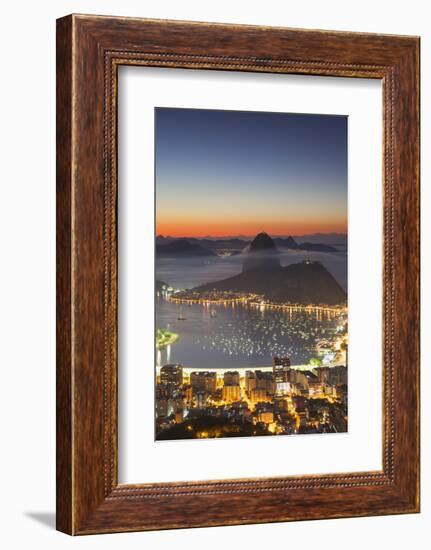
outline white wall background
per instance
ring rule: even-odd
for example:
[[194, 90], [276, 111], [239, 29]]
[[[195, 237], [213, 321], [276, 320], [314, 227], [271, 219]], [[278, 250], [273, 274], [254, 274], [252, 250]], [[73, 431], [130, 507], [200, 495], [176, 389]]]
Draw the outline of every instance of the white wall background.
[[[426, 153], [431, 150], [431, 126], [429, 98], [431, 94], [431, 32], [426, 1], [372, 0], [350, 3], [340, 0], [303, 0], [299, 2], [258, 2], [222, 0], [207, 3], [197, 0], [102, 0], [62, 0], [39, 2], [16, 0], [3, 4], [0, 33], [2, 60], [2, 80], [0, 90], [1, 171], [0, 230], [1, 269], [0, 274], [0, 363], [2, 376], [0, 386], [0, 473], [0, 544], [7, 549], [29, 546], [48, 549], [77, 548], [146, 548], [159, 549], [182, 545], [192, 549], [243, 546], [249, 550], [272, 544], [305, 548], [342, 548], [387, 547], [397, 550], [409, 546], [424, 549], [431, 519], [430, 431], [431, 401], [427, 391], [423, 396], [422, 479], [422, 514], [416, 515], [158, 532], [71, 538], [54, 531], [55, 365], [55, 19], [71, 12], [273, 25], [296, 27], [422, 35], [422, 243], [423, 335], [431, 332], [431, 221], [430, 165]], [[422, 387], [430, 387], [430, 350], [423, 345]]]

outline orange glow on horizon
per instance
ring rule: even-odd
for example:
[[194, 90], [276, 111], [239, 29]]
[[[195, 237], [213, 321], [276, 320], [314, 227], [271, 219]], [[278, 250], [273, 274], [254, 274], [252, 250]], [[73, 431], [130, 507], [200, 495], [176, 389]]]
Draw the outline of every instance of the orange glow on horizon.
[[159, 235], [174, 237], [192, 237], [199, 238], [209, 236], [220, 237], [224, 237], [240, 235], [252, 237], [261, 232], [265, 232], [271, 235], [302, 235], [318, 233], [347, 233], [347, 221], [334, 222], [320, 222], [310, 223], [308, 220], [303, 222], [283, 223], [259, 223], [239, 224], [235, 222], [198, 224], [188, 223], [163, 223], [161, 222], [156, 224], [156, 234]]

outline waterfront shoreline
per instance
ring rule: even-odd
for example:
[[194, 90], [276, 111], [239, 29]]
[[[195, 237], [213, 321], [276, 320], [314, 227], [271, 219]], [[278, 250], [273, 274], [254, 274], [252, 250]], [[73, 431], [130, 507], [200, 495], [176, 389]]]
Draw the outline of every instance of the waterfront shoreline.
[[205, 296], [198, 296], [195, 292], [182, 291], [181, 295], [170, 294], [165, 298], [169, 301], [176, 304], [199, 304], [203, 306], [215, 306], [238, 305], [249, 306], [262, 309], [264, 308], [295, 312], [322, 313], [335, 316], [344, 314], [347, 310], [347, 306], [343, 305], [335, 306], [330, 306], [322, 304], [317, 305], [309, 304], [297, 304], [273, 302], [266, 300], [262, 297], [255, 295], [227, 296], [221, 296], [216, 298], [212, 298]]
[[[188, 367], [181, 365], [184, 373], [189, 374], [193, 372], [215, 372], [221, 375], [227, 372], [238, 371], [242, 371], [244, 372], [248, 370], [252, 371], [261, 370], [259, 371], [273, 372], [273, 365], [255, 366], [233, 367], [226, 368], [224, 367]], [[317, 368], [312, 365], [308, 364], [303, 364], [301, 365], [291, 365], [290, 368], [294, 370], [305, 371], [309, 371]], [[156, 365], [156, 375], [160, 374], [160, 370], [164, 365]], [[325, 367], [332, 368], [346, 365], [333, 364], [335, 365], [324, 365]]]

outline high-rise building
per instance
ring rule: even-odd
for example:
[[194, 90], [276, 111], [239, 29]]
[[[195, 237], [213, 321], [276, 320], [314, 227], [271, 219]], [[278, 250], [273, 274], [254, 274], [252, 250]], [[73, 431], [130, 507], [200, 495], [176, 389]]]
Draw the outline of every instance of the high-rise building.
[[240, 383], [240, 376], [238, 371], [226, 371], [223, 377], [224, 385], [239, 385]]
[[183, 395], [184, 401], [188, 404], [190, 404], [192, 400], [193, 395], [192, 386], [190, 385], [185, 385], [183, 389]]
[[274, 375], [275, 391], [275, 395], [287, 395], [290, 390], [290, 357], [274, 357], [272, 364], [273, 364], [272, 371]]
[[291, 366], [291, 362], [290, 357], [286, 357], [274, 357], [273, 360], [273, 366], [278, 366], [289, 367]]
[[162, 384], [164, 385], [159, 385], [156, 389], [156, 418], [165, 418], [174, 415], [178, 412], [183, 410], [183, 400], [182, 393], [171, 389], [173, 388], [166, 384]]
[[315, 395], [319, 393], [320, 393], [321, 388], [321, 384], [317, 375], [313, 372], [310, 370], [304, 370], [306, 371], [302, 371], [302, 372], [305, 377], [307, 382], [304, 385], [304, 389], [309, 391], [310, 396], [311, 396]]
[[247, 370], [245, 374], [245, 385], [246, 391], [249, 396], [251, 395], [251, 391], [256, 388], [256, 375], [254, 371]]
[[344, 366], [336, 366], [331, 368], [330, 367], [329, 376], [329, 382], [334, 385], [342, 385], [347, 384], [347, 368]]
[[275, 387], [275, 393], [278, 395], [285, 395], [289, 392], [290, 388], [290, 370], [291, 372], [290, 363], [290, 357], [273, 357], [273, 371]]
[[168, 365], [164, 365], [160, 370], [160, 382], [162, 385], [173, 386], [181, 386], [183, 379], [183, 370], [181, 365], [177, 364], [170, 364]]
[[164, 418], [168, 416], [168, 409], [169, 401], [166, 397], [161, 397], [156, 400], [156, 417], [159, 418]]
[[330, 368], [328, 367], [322, 366], [314, 369], [319, 379], [322, 383], [327, 383], [330, 377]]
[[194, 399], [196, 408], [201, 409], [202, 409], [206, 408], [208, 401], [208, 393], [203, 390], [199, 390], [194, 393]]
[[287, 396], [291, 391], [291, 386], [290, 382], [286, 381], [278, 381], [276, 382], [275, 383], [275, 395], [280, 396]]
[[267, 392], [265, 388], [255, 388], [251, 390], [250, 394], [250, 398], [253, 403], [265, 402], [268, 401], [268, 396]]
[[232, 402], [239, 401], [241, 397], [240, 387], [238, 383], [238, 385], [232, 385], [234, 384], [230, 385], [224, 385], [223, 388], [222, 393], [222, 397], [225, 402]]
[[270, 395], [275, 394], [275, 384], [273, 372], [269, 372], [258, 370], [255, 371], [256, 377], [256, 389], [265, 389], [266, 393]]
[[213, 393], [216, 391], [217, 381], [217, 377], [216, 372], [204, 371], [197, 371], [191, 373], [190, 378], [190, 383], [193, 389], [193, 392], [203, 391], [209, 393]]
[[168, 399], [172, 393], [171, 389], [168, 385], [164, 384], [157, 384], [156, 387], [156, 399]]
[[303, 371], [296, 369], [291, 369], [290, 378], [291, 384], [296, 384], [294, 385], [298, 386], [303, 389], [308, 389], [308, 380], [306, 376]]

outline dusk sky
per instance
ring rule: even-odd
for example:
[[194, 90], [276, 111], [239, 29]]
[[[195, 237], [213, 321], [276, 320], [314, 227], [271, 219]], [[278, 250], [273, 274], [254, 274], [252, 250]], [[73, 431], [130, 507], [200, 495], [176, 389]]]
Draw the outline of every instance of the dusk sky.
[[156, 134], [156, 229], [157, 235], [182, 236], [227, 236], [242, 235], [253, 236], [262, 231], [275, 235], [301, 235], [310, 233], [347, 232], [347, 117], [339, 116], [208, 110], [156, 108], [155, 126]]

